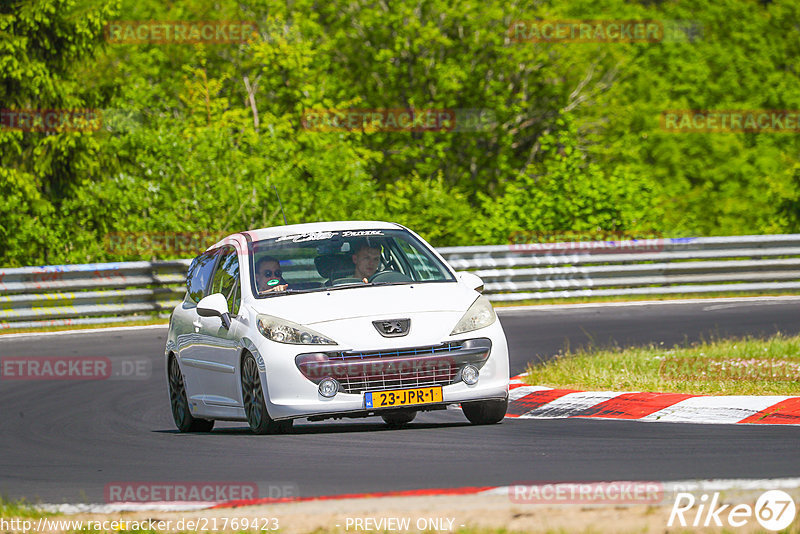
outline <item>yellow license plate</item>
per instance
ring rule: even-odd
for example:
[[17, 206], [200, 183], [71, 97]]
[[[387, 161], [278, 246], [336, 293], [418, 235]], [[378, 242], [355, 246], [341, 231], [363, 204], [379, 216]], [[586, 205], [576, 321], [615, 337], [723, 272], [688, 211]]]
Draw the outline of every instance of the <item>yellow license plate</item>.
[[414, 405], [443, 402], [442, 386], [433, 386], [431, 387], [371, 392], [365, 392], [365, 408], [378, 408]]

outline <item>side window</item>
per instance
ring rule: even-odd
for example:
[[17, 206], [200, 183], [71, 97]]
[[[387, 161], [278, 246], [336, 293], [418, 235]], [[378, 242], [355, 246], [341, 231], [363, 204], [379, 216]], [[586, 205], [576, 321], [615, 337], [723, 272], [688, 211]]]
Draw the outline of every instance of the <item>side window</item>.
[[397, 242], [402, 252], [405, 256], [415, 274], [414, 278], [421, 281], [432, 280], [443, 280], [443, 274], [430, 257], [422, 251], [418, 249], [412, 244], [399, 238]]
[[402, 261], [406, 259], [399, 253], [397, 241], [393, 240], [391, 245], [384, 248], [384, 256], [382, 259], [383, 269], [388, 270], [394, 270], [407, 275], [413, 278], [415, 273], [408, 271], [410, 271], [406, 261]]
[[227, 298], [229, 312], [232, 314], [238, 314], [241, 298], [240, 287], [239, 264], [238, 257], [236, 250], [233, 246], [226, 246], [222, 248], [223, 254], [214, 273], [211, 289], [209, 294], [221, 293]]
[[206, 289], [210, 280], [213, 267], [219, 251], [213, 250], [205, 253], [197, 257], [192, 263], [189, 269], [187, 277], [187, 292], [192, 301], [196, 303], [200, 301], [206, 294]]

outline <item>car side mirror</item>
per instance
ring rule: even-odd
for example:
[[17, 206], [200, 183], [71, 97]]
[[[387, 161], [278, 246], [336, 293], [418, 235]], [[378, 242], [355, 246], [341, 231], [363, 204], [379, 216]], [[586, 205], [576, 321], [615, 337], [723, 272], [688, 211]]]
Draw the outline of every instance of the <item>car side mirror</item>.
[[214, 293], [216, 294], [209, 295], [200, 300], [197, 305], [197, 314], [204, 317], [220, 317], [223, 325], [226, 329], [230, 329], [231, 321], [226, 299], [222, 293]]
[[483, 292], [484, 288], [484, 283], [482, 279], [478, 276], [470, 272], [463, 271], [465, 272], [459, 272], [457, 273], [460, 280], [466, 284], [471, 288], [481, 293]]

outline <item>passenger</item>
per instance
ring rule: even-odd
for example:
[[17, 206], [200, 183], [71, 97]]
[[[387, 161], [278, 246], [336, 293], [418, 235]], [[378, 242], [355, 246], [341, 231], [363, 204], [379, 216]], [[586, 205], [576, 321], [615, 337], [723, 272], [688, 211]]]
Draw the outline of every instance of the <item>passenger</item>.
[[278, 260], [269, 256], [265, 256], [258, 260], [255, 267], [256, 288], [259, 294], [277, 291], [285, 291], [288, 287], [288, 283], [282, 277], [282, 271]]
[[380, 264], [381, 256], [381, 251], [380, 246], [373, 246], [366, 242], [362, 242], [355, 251], [352, 257], [355, 268], [354, 277], [366, 281], [375, 274]]

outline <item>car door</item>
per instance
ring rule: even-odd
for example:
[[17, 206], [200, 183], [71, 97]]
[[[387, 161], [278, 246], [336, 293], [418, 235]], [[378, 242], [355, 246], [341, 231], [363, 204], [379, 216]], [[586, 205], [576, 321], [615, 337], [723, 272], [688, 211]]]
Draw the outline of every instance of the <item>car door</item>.
[[200, 317], [197, 313], [196, 308], [197, 303], [208, 294], [215, 266], [219, 257], [220, 249], [215, 249], [206, 252], [194, 259], [187, 273], [187, 292], [183, 301], [173, 314], [172, 323], [176, 333], [176, 348], [184, 378], [187, 396], [190, 403], [194, 404], [199, 403], [208, 390], [208, 385], [204, 381], [205, 377], [199, 371], [199, 367], [202, 363], [207, 342], [201, 332]]
[[243, 326], [236, 317], [239, 311], [241, 300], [240, 262], [236, 248], [230, 244], [220, 248], [220, 257], [216, 264], [207, 295], [220, 293], [225, 296], [232, 319], [230, 328], [224, 328], [220, 317], [198, 317], [195, 325], [202, 342], [196, 354], [195, 364], [200, 381], [205, 387], [204, 403], [217, 406], [239, 406], [239, 384], [236, 377], [239, 355], [239, 340]]

